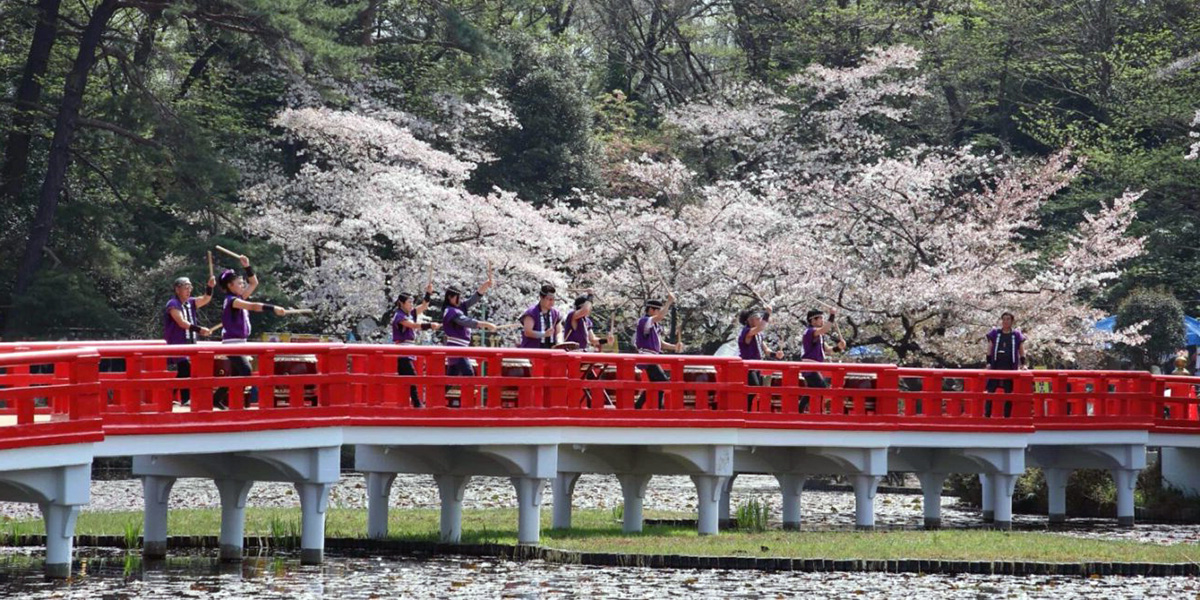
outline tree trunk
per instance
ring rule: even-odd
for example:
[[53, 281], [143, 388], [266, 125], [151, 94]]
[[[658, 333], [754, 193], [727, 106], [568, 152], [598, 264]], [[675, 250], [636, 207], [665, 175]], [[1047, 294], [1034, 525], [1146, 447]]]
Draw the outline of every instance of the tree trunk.
[[[33, 221], [23, 256], [17, 272], [13, 295], [14, 301], [27, 292], [40, 265], [42, 256], [52, 232], [59, 197], [62, 192], [70, 159], [70, 147], [77, 129], [85, 90], [90, 72], [95, 62], [96, 50], [112, 16], [118, 8], [118, 0], [103, 0], [95, 8], [80, 38], [79, 50], [65, 84], [63, 96], [55, 121], [54, 132], [48, 156], [46, 173], [39, 195], [37, 212]], [[17, 315], [15, 309], [7, 321], [7, 326], [11, 327]]]
[[36, 107], [40, 100], [41, 81], [45, 74], [57, 33], [57, 22], [61, 0], [40, 0], [38, 4], [37, 20], [28, 57], [15, 98], [15, 116], [7, 139], [3, 166], [0, 170], [0, 202], [14, 202], [21, 193], [28, 165], [30, 146], [32, 138], [30, 131], [36, 120]]

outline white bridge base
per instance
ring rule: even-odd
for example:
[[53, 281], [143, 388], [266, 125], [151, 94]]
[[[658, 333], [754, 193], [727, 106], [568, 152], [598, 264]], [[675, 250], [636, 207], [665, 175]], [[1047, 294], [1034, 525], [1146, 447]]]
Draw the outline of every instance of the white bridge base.
[[46, 551], [45, 572], [50, 578], [65, 578], [71, 575], [75, 524], [81, 506], [88, 503], [90, 495], [92, 444], [73, 444], [67, 445], [0, 450], [0, 501], [38, 504], [42, 514], [46, 533]]
[[[313, 429], [142, 436], [111, 436], [98, 443], [0, 450], [0, 500], [38, 503], [47, 528], [47, 572], [56, 576], [70, 575], [74, 522], [80, 506], [87, 503], [92, 456], [132, 456], [145, 493], [144, 554], [151, 559], [166, 556], [168, 502], [174, 482], [182, 476], [213, 479], [221, 498], [220, 558], [232, 562], [242, 559], [247, 495], [255, 481], [284, 481], [295, 485], [301, 506], [301, 559], [307, 565], [322, 561], [329, 489], [339, 478], [340, 449], [345, 442], [356, 445], [356, 469], [367, 474], [368, 535], [374, 539], [388, 536], [388, 495], [397, 473], [433, 475], [441, 498], [440, 540], [461, 543], [463, 494], [472, 476], [503, 476], [511, 479], [518, 498], [517, 540], [524, 545], [539, 543], [544, 489], [549, 482], [554, 499], [552, 527], [570, 528], [574, 486], [582, 473], [615, 474], [624, 498], [623, 531], [642, 531], [645, 493], [653, 475], [687, 475], [697, 488], [697, 533], [713, 536], [730, 517], [732, 484], [738, 473], [770, 474], [779, 481], [785, 530], [802, 526], [801, 493], [807, 477], [833, 473], [847, 477], [855, 489], [855, 526], [866, 530], [875, 527], [875, 496], [879, 480], [890, 471], [916, 473], [923, 490], [925, 527], [939, 528], [941, 487], [949, 473], [979, 473], [984, 491], [984, 517], [1000, 528], [1011, 528], [1013, 487], [1028, 463], [1046, 470], [1052, 521], [1065, 519], [1065, 485], [1071, 469], [1104, 468], [1112, 473], [1118, 488], [1117, 518], [1122, 525], [1133, 524], [1133, 492], [1138, 472], [1144, 467], [1148, 433], [1124, 431], [1059, 431], [1028, 434], [673, 428], [498, 427], [459, 429], [449, 427], [329, 427]], [[1178, 446], [1163, 448], [1164, 480], [1185, 491], [1200, 491], [1200, 448]]]
[[224, 561], [241, 561], [243, 553], [246, 498], [255, 481], [281, 481], [294, 483], [301, 505], [301, 564], [318, 564], [323, 560], [325, 520], [329, 489], [339, 478], [340, 446], [208, 454], [186, 454], [134, 456], [133, 475], [142, 477], [146, 506], [144, 517], [144, 556], [149, 559], [162, 558], [166, 555], [168, 503], [170, 491], [177, 477], [194, 477], [212, 479], [217, 487], [221, 501], [220, 559]]

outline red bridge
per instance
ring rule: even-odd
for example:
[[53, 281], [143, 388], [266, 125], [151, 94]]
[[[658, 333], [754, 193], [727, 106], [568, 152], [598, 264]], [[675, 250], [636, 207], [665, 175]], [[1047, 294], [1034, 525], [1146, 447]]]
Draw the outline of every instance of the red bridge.
[[[460, 540], [462, 497], [470, 476], [510, 476], [518, 494], [520, 543], [538, 542], [543, 484], [552, 482], [554, 527], [570, 527], [573, 485], [581, 473], [616, 474], [623, 490], [625, 531], [641, 530], [643, 494], [652, 475], [690, 475], [698, 492], [698, 532], [712, 535], [729, 512], [729, 489], [737, 473], [773, 474], [780, 483], [785, 528], [800, 526], [800, 491], [809, 474], [843, 474], [854, 484], [857, 526], [874, 527], [874, 490], [888, 471], [916, 472], [923, 488], [926, 526], [940, 525], [940, 493], [948, 473], [979, 473], [984, 489], [984, 518], [1011, 527], [1013, 486], [1027, 466], [1043, 467], [1050, 490], [1050, 521], [1065, 519], [1065, 486], [1071, 469], [1108, 468], [1117, 482], [1119, 522], [1133, 524], [1133, 490], [1148, 447], [1161, 447], [1164, 480], [1190, 492], [1200, 488], [1200, 420], [1196, 395], [1200, 379], [1118, 371], [998, 371], [915, 369], [887, 365], [751, 362], [719, 357], [571, 353], [535, 350], [324, 344], [167, 345], [136, 342], [0, 344], [0, 500], [39, 503], [47, 529], [47, 572], [56, 576], [69, 575], [75, 517], [89, 499], [90, 465], [94, 457], [131, 456], [145, 493], [144, 553], [152, 557], [166, 554], [168, 495], [177, 477], [213, 478], [222, 502], [221, 557], [241, 559], [246, 498], [253, 481], [291, 481], [302, 503], [302, 561], [321, 561], [328, 490], [338, 479], [341, 446], [355, 444], [355, 468], [368, 476], [368, 535], [386, 536], [389, 489], [397, 473], [431, 473], [442, 497], [441, 539]], [[230, 378], [226, 353], [254, 357], [256, 374]], [[447, 377], [446, 359], [466, 357], [476, 362], [478, 377]], [[643, 381], [638, 364], [659, 363], [672, 374], [669, 383]], [[167, 360], [185, 356], [192, 362], [192, 379], [177, 379]], [[804, 388], [803, 372], [819, 372], [829, 381], [829, 389]], [[413, 356], [418, 376], [395, 375], [400, 356]], [[988, 379], [1010, 380], [1012, 392], [986, 393]], [[760, 370], [771, 385], [747, 387], [747, 369]], [[191, 398], [188, 407], [177, 403], [185, 389]], [[424, 407], [410, 402], [413, 385]]]

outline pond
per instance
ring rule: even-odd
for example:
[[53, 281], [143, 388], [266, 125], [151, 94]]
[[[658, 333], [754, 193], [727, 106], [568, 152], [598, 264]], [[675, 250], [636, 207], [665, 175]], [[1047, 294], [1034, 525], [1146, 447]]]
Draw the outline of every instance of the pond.
[[1200, 578], [950, 576], [871, 573], [810, 573], [596, 567], [474, 558], [424, 558], [330, 554], [322, 566], [301, 566], [297, 556], [280, 555], [248, 558], [240, 564], [221, 564], [209, 554], [183, 554], [152, 564], [118, 550], [84, 548], [77, 551], [76, 577], [64, 582], [47, 581], [42, 575], [40, 558], [26, 550], [0, 549], [0, 597], [43, 598], [365, 598], [661, 598], [669, 595], [675, 598], [959, 598], [1006, 597], [1067, 599], [1104, 597], [1193, 598], [1200, 594]]

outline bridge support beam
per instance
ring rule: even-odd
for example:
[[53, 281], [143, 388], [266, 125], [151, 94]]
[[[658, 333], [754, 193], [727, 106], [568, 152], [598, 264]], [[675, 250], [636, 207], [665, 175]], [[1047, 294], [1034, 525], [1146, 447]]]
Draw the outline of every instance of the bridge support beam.
[[941, 498], [944, 484], [947, 477], [947, 473], [927, 472], [916, 473], [922, 489], [923, 497], [924, 525], [925, 529], [941, 529]]
[[775, 474], [781, 488], [782, 500], [782, 527], [786, 530], [799, 530], [802, 522], [801, 495], [806, 479], [805, 475], [790, 473]]
[[728, 476], [702, 474], [690, 476], [697, 488], [698, 502], [698, 535], [714, 535], [718, 533], [719, 527], [719, 504], [723, 488]]
[[731, 509], [731, 496], [733, 487], [737, 474], [735, 473], [727, 478], [722, 488], [719, 504], [719, 526], [722, 528], [728, 528], [734, 526]]
[[1051, 524], [1060, 524], [1066, 522], [1066, 488], [1072, 470], [1065, 468], [1043, 468], [1043, 474], [1047, 485], [1048, 497], [1048, 519]]
[[440, 474], [434, 476], [441, 502], [440, 517], [440, 529], [439, 540], [444, 543], [457, 543], [461, 542], [462, 526], [462, 503], [466, 487], [470, 480], [470, 475], [460, 475]]
[[992, 485], [994, 514], [993, 527], [997, 529], [1008, 530], [1012, 528], [1012, 496], [1015, 490], [1015, 485], [1018, 475], [1005, 473], [991, 474]]
[[221, 524], [219, 538], [219, 557], [222, 562], [234, 562], [242, 560], [243, 554], [245, 514], [245, 502], [254, 481], [227, 479], [216, 479], [215, 483], [221, 500]]
[[332, 484], [328, 483], [298, 482], [294, 484], [300, 499], [302, 517], [301, 528], [301, 565], [317, 565], [323, 561], [323, 551], [325, 540], [325, 521], [328, 504], [328, 496]]
[[1119, 468], [1111, 470], [1116, 489], [1117, 499], [1117, 513], [1118, 527], [1133, 527], [1135, 518], [1135, 501], [1134, 494], [1140, 470], [1134, 469]]
[[[1087, 437], [1055, 439], [1053, 444], [1031, 445], [1027, 452], [1030, 461], [1043, 469], [1049, 493], [1049, 517], [1051, 523], [1062, 523], [1066, 516], [1066, 489], [1068, 477], [1072, 470], [1089, 468], [1108, 470], [1113, 477], [1117, 494], [1117, 520], [1119, 526], [1133, 527], [1135, 514], [1134, 496], [1138, 475], [1146, 466], [1146, 436], [1127, 432], [1116, 432], [1127, 437], [1126, 443], [1095, 444]], [[1162, 463], [1166, 480], [1168, 448], [1163, 448]], [[1094, 436], [1095, 432], [1086, 432]]]
[[391, 488], [396, 477], [396, 473], [367, 472], [366, 477], [368, 509], [367, 522], [368, 537], [372, 539], [383, 539], [387, 537], [388, 526], [389, 501]]
[[[241, 561], [243, 554], [246, 498], [255, 481], [279, 481], [295, 484], [300, 501], [302, 517], [301, 536], [302, 563], [315, 564], [323, 557], [324, 539], [324, 523], [329, 487], [339, 478], [340, 446], [331, 446], [221, 453], [165, 455], [141, 455], [133, 457], [133, 474], [142, 477], [146, 503], [145, 524], [148, 556], [152, 557], [160, 548], [165, 550], [167, 507], [171, 484], [181, 476], [213, 479], [220, 495], [222, 519], [219, 541], [221, 560], [227, 562]], [[311, 435], [306, 433], [304, 438], [311, 442]]]
[[875, 523], [875, 512], [874, 501], [876, 496], [878, 484], [883, 476], [866, 474], [857, 474], [852, 477], [852, 483], [855, 494], [855, 512], [856, 528], [862, 530], [874, 529]]
[[636, 473], [617, 474], [618, 481], [621, 485], [624, 503], [622, 516], [624, 533], [635, 533], [643, 531], [643, 507], [645, 492], [652, 475]]
[[556, 529], [569, 529], [572, 524], [572, 504], [575, 485], [580, 477], [580, 473], [566, 472], [559, 471], [551, 483], [553, 508], [552, 517], [552, 527]]
[[80, 509], [80, 505], [52, 503], [42, 503], [40, 507], [43, 517], [46, 534], [46, 555], [45, 570], [48, 577], [55, 578], [66, 578], [70, 576], [72, 563], [74, 530], [77, 517]]
[[31, 503], [37, 504], [42, 514], [46, 535], [46, 557], [44, 569], [47, 577], [56, 579], [67, 578], [71, 574], [75, 525], [80, 506], [89, 501], [92, 449], [91, 444], [72, 444], [55, 447], [20, 448], [0, 451], [0, 463], [7, 471], [0, 471], [0, 501]]
[[513, 477], [511, 479], [516, 491], [518, 503], [518, 544], [537, 544], [540, 540], [540, 516], [546, 479], [534, 477]]
[[144, 502], [143, 543], [143, 557], [148, 560], [162, 559], [166, 557], [167, 551], [167, 523], [170, 491], [177, 480], [173, 477], [163, 476], [146, 476], [142, 478]]
[[982, 521], [985, 523], [991, 523], [995, 521], [994, 510], [994, 480], [992, 474], [988, 473], [980, 473], [979, 477], [981, 489], [981, 501]]

